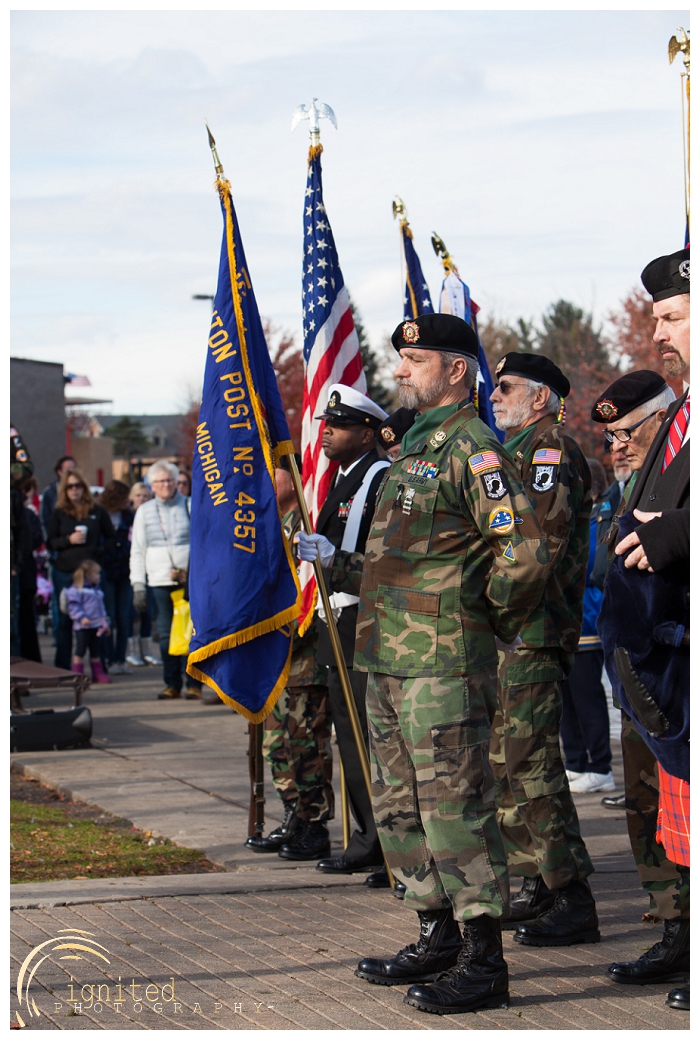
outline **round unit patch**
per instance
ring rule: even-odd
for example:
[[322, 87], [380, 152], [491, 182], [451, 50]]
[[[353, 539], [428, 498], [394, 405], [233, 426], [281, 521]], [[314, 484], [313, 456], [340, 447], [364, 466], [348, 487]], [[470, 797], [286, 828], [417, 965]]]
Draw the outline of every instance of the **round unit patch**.
[[489, 516], [489, 529], [494, 531], [499, 534], [506, 534], [513, 530], [515, 524], [514, 513], [508, 508], [497, 508], [492, 510]]

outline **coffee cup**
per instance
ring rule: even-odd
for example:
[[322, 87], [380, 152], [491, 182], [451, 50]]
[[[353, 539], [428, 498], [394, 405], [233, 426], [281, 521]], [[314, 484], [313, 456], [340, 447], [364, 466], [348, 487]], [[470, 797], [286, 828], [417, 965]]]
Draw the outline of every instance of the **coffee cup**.
[[88, 531], [87, 525], [76, 525], [75, 531], [83, 535], [83, 539], [85, 539]]

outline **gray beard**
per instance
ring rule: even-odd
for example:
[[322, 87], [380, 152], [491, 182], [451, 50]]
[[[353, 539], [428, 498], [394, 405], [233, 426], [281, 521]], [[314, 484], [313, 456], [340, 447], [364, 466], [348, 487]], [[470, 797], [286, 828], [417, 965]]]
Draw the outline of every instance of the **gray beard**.
[[493, 408], [495, 423], [498, 429], [506, 431], [514, 427], [519, 427], [525, 424], [530, 417], [531, 411], [528, 398], [529, 394], [520, 404], [510, 409], [505, 410]]
[[442, 374], [420, 388], [408, 380], [401, 378], [397, 379], [398, 396], [402, 407], [413, 409], [425, 408], [430, 405], [432, 401], [438, 399], [445, 393], [449, 386], [449, 378]]

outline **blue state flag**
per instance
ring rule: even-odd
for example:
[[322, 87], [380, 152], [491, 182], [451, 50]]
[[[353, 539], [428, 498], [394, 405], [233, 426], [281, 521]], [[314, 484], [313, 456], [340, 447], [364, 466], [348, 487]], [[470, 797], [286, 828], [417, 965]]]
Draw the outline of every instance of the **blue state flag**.
[[187, 672], [214, 689], [222, 700], [251, 721], [259, 723], [271, 712], [288, 679], [292, 646], [292, 623], [302, 608], [296, 567], [282, 525], [275, 494], [274, 471], [280, 456], [294, 451], [250, 279], [228, 181], [220, 179], [217, 183], [224, 220], [224, 233], [193, 459], [189, 593], [193, 630]]
[[[460, 278], [454, 266], [442, 283], [439, 301], [439, 312], [444, 313], [451, 313], [466, 320], [472, 327], [478, 338], [477, 313], [479, 309], [471, 298], [469, 288]], [[479, 370], [475, 392], [475, 404], [479, 417], [491, 429], [502, 443], [504, 439], [504, 432], [498, 429], [495, 423], [490, 399], [494, 386], [487, 359], [479, 337], [479, 349], [478, 356]]]
[[400, 225], [406, 268], [406, 282], [404, 302], [404, 319], [412, 319], [424, 314], [433, 313], [434, 310], [429, 291], [413, 241], [413, 236], [407, 220], [402, 219]]

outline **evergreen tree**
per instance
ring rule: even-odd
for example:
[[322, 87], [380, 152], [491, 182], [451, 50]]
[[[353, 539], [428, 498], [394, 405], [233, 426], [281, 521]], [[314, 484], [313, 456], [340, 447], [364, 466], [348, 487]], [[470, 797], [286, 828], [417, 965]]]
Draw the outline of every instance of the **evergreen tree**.
[[380, 365], [375, 354], [370, 345], [362, 320], [352, 299], [350, 299], [350, 306], [359, 343], [367, 385], [368, 396], [377, 404], [388, 412], [392, 412], [392, 393], [381, 380]]
[[148, 447], [148, 440], [144, 432], [141, 422], [137, 420], [132, 421], [130, 417], [124, 416], [113, 425], [105, 430], [105, 435], [114, 439], [114, 452], [116, 456], [127, 457], [132, 454], [143, 454]]

